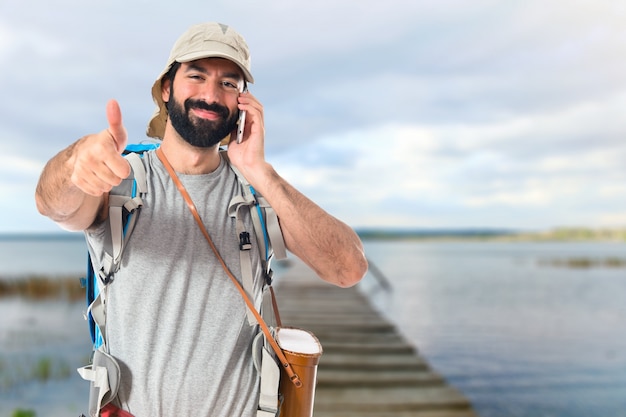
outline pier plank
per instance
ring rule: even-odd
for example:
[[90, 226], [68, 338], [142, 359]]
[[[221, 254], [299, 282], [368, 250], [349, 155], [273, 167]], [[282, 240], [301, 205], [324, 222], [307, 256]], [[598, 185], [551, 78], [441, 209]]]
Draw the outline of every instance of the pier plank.
[[363, 355], [342, 354], [324, 353], [320, 359], [320, 364], [322, 368], [331, 369], [361, 369], [371, 371], [380, 371], [402, 369], [424, 370], [428, 367], [427, 363], [420, 357], [416, 355], [383, 355], [379, 354]]
[[354, 369], [350, 370], [342, 369], [330, 369], [322, 366], [318, 372], [318, 387], [322, 388], [333, 387], [348, 387], [373, 388], [399, 386], [423, 386], [442, 385], [443, 379], [441, 376], [428, 370], [402, 369], [390, 369], [378, 372], [374, 372], [364, 369]]
[[400, 411], [446, 409], [464, 409], [469, 407], [469, 401], [456, 390], [446, 385], [439, 386], [413, 387], [397, 387], [369, 389], [364, 389], [359, 387], [338, 389], [333, 388], [319, 387], [316, 392], [315, 410], [323, 411], [329, 409], [341, 411]]

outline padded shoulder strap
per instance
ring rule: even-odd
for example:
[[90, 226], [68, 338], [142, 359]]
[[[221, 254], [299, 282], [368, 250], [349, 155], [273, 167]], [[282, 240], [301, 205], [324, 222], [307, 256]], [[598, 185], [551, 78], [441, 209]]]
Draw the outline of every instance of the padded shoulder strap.
[[125, 156], [131, 167], [131, 174], [118, 186], [113, 188], [109, 194], [109, 212], [105, 224], [104, 254], [102, 264], [99, 270], [93, 269], [93, 275], [87, 277], [88, 282], [88, 288], [91, 287], [92, 295], [88, 296], [88, 313], [94, 323], [89, 325], [92, 332], [92, 340], [96, 348], [101, 346], [106, 352], [106, 324], [105, 301], [107, 297], [107, 286], [112, 280], [113, 275], [118, 271], [124, 249], [134, 227], [138, 210], [143, 204], [142, 198], [147, 192], [147, 180], [145, 168], [139, 155], [135, 153], [130, 153]]
[[[221, 155], [229, 164], [242, 186], [242, 195], [236, 196], [231, 200], [229, 207], [229, 215], [236, 219], [236, 229], [240, 244], [240, 259], [243, 287], [249, 298], [253, 300], [254, 278], [252, 271], [251, 246], [249, 233], [245, 229], [245, 225], [243, 219], [242, 210], [245, 206], [249, 210], [253, 225], [261, 259], [266, 284], [271, 284], [272, 277], [271, 260], [275, 255], [279, 260], [287, 257], [283, 236], [276, 213], [265, 199], [257, 193], [247, 180], [229, 161], [226, 151], [222, 151]], [[248, 310], [248, 320], [250, 325], [258, 324], [253, 312]], [[271, 317], [271, 311], [258, 305], [265, 317]]]
[[147, 181], [145, 168], [140, 156], [135, 153], [130, 153], [124, 156], [131, 166], [131, 174], [118, 186], [113, 188], [109, 195], [109, 214], [106, 221], [104, 256], [104, 261], [101, 269], [98, 274], [105, 285], [110, 281], [113, 274], [118, 271], [125, 244], [131, 235], [136, 219], [136, 212], [143, 204], [142, 197], [147, 193]]

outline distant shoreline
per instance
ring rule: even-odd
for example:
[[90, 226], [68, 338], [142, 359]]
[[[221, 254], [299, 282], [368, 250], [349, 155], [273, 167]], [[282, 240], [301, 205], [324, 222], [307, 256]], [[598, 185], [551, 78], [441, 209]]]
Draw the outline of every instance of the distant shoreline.
[[519, 241], [538, 242], [542, 241], [577, 242], [593, 241], [602, 242], [626, 242], [626, 228], [622, 229], [563, 228], [559, 228], [543, 231], [524, 231], [500, 229], [448, 229], [414, 230], [370, 229], [363, 228], [355, 230], [363, 240], [452, 240], [475, 241], [495, 241], [508, 242]]
[[[493, 241], [593, 241], [626, 242], [626, 228], [605, 228], [564, 227], [546, 230], [534, 231], [507, 229], [474, 228], [460, 229], [403, 229], [381, 228], [354, 228], [358, 235], [365, 240], [434, 240]], [[83, 232], [61, 232], [39, 233], [29, 232], [31, 233], [0, 233], [0, 241], [18, 241], [67, 240], [73, 241], [84, 240]]]
[[373, 240], [377, 239], [384, 240], [399, 240], [432, 239], [475, 239], [492, 238], [515, 235], [517, 232], [504, 230], [470, 229], [459, 229], [403, 230], [369, 228], [355, 229], [361, 239]]

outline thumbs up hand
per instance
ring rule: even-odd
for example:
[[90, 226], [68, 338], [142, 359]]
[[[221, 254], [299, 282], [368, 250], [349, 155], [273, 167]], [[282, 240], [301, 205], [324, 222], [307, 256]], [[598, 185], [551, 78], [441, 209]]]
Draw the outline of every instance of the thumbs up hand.
[[70, 178], [73, 184], [85, 193], [97, 197], [109, 192], [115, 186], [120, 184], [122, 180], [130, 175], [130, 164], [120, 155], [127, 143], [127, 133], [122, 121], [121, 110], [116, 100], [111, 100], [107, 103], [106, 112], [109, 127], [99, 133], [86, 136], [77, 142], [68, 163], [72, 165]]

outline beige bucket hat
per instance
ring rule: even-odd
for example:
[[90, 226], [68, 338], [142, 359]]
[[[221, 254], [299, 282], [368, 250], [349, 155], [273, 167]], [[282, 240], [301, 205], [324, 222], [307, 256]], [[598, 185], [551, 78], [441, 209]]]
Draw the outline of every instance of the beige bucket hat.
[[147, 127], [147, 136], [162, 139], [165, 131], [166, 122], [168, 117], [166, 106], [162, 98], [161, 87], [163, 78], [175, 62], [183, 63], [205, 58], [216, 57], [229, 59], [240, 67], [247, 82], [253, 83], [254, 79], [250, 71], [250, 56], [248, 46], [243, 37], [229, 26], [214, 22], [193, 25], [177, 40], [172, 49], [165, 68], [159, 75], [152, 88], [152, 96], [157, 108]]

